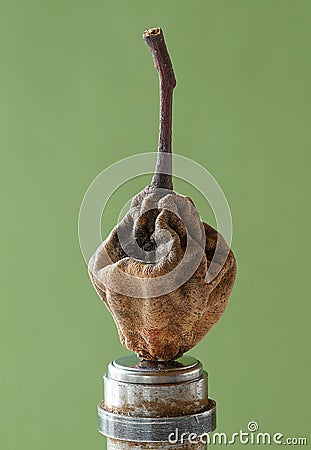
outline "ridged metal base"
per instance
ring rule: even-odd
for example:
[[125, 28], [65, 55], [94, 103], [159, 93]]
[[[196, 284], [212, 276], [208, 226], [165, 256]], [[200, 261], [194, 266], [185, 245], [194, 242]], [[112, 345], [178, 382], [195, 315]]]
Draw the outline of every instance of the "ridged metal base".
[[[141, 362], [132, 354], [109, 363], [108, 374], [104, 376], [105, 400], [98, 406], [99, 426], [99, 431], [108, 438], [108, 450], [125, 449], [179, 449], [205, 449], [207, 445], [200, 441], [199, 437], [215, 430], [216, 424], [216, 406], [214, 401], [208, 398], [208, 382], [207, 375], [199, 361], [191, 357], [184, 357], [171, 363], [160, 363]], [[187, 440], [189, 436], [198, 436], [198, 443], [194, 445]]]

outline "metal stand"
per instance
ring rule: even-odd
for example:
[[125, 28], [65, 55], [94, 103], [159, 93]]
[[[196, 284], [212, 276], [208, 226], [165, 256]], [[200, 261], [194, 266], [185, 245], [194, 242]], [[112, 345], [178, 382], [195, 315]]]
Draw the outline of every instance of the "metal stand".
[[187, 449], [200, 450], [206, 449], [206, 435], [216, 429], [216, 405], [214, 401], [208, 398], [208, 390], [207, 373], [203, 371], [202, 364], [194, 358], [187, 356], [181, 358], [176, 361], [168, 363], [141, 361], [134, 355], [129, 355], [117, 359], [109, 364], [108, 373], [104, 377], [105, 400], [98, 406], [99, 426], [99, 431], [107, 437], [107, 450], [128, 450], [155, 449], [170, 450]]

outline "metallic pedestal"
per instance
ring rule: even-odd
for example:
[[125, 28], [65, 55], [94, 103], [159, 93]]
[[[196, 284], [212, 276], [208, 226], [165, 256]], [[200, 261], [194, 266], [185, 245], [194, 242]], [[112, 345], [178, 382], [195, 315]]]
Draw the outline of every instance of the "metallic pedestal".
[[208, 398], [208, 383], [207, 374], [203, 369], [201, 363], [194, 358], [187, 356], [181, 358], [176, 361], [168, 363], [141, 361], [135, 355], [127, 355], [109, 363], [108, 372], [104, 377], [104, 401], [98, 406], [99, 426], [99, 431], [107, 437], [107, 450], [128, 449], [134, 450], [147, 449], [194, 449], [202, 450], [206, 448], [207, 434], [215, 430], [216, 422], [216, 406], [214, 401]]

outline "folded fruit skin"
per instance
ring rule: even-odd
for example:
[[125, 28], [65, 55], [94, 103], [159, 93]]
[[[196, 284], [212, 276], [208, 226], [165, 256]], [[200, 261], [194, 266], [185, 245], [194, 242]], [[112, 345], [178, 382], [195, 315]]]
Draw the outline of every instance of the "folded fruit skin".
[[128, 349], [135, 352], [141, 359], [167, 361], [178, 358], [197, 344], [219, 320], [226, 308], [236, 275], [236, 262], [233, 253], [221, 235], [214, 228], [200, 220], [200, 216], [191, 199], [168, 190], [158, 189], [149, 186], [133, 198], [130, 210], [95, 252], [89, 263], [89, 273], [94, 287], [112, 315], [117, 327], [121, 343]]

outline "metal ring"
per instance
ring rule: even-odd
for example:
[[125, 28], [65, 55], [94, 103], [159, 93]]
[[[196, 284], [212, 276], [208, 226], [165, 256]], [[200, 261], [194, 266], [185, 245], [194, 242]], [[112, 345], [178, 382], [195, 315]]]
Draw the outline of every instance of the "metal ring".
[[143, 384], [156, 384], [181, 383], [194, 380], [200, 378], [203, 372], [202, 364], [196, 359], [189, 356], [185, 356], [173, 362], [167, 363], [162, 363], [160, 362], [154, 363], [146, 361], [140, 361], [136, 355], [126, 355], [115, 360], [109, 364], [108, 371], [108, 378], [128, 383]]
[[190, 415], [174, 417], [163, 417], [155, 418], [126, 416], [126, 415], [112, 413], [105, 410], [99, 405], [98, 409], [99, 423], [99, 432], [107, 437], [125, 441], [140, 442], [169, 442], [169, 437], [173, 435], [176, 436], [177, 430], [180, 437], [184, 432], [187, 435], [194, 433], [199, 437], [207, 433], [214, 431], [216, 427], [216, 404], [213, 400], [209, 399], [210, 408], [202, 412]]

